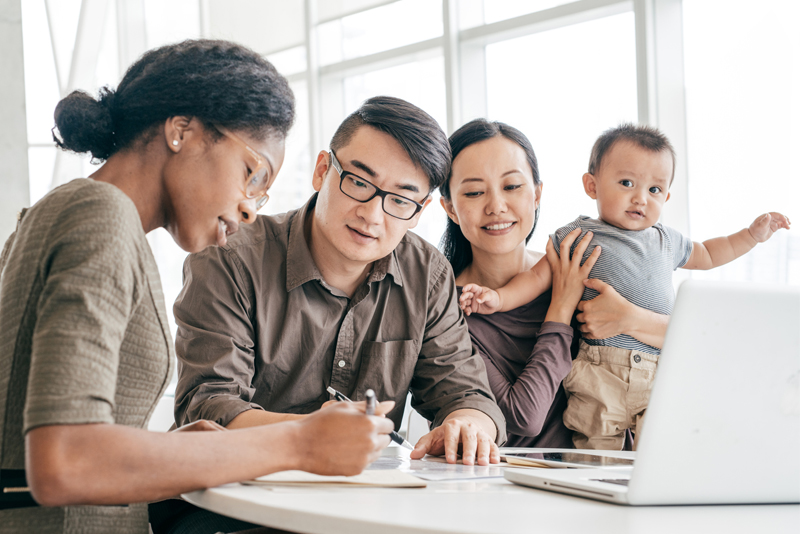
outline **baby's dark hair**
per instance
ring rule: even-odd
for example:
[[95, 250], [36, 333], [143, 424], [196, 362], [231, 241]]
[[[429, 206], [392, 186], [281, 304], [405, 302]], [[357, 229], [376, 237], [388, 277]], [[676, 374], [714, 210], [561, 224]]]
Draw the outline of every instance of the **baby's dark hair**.
[[450, 169], [451, 153], [447, 137], [438, 124], [431, 116], [417, 106], [399, 98], [386, 96], [376, 96], [365, 101], [360, 108], [352, 113], [340, 124], [330, 142], [330, 147], [335, 151], [348, 144], [357, 130], [364, 125], [370, 126], [391, 136], [401, 145], [409, 157], [428, 177], [430, 190], [434, 190], [444, 182]]
[[285, 78], [277, 72], [273, 65], [252, 50], [231, 42], [216, 40], [189, 40], [148, 51], [130, 67], [115, 91], [107, 87], [101, 88], [97, 100], [86, 92], [75, 91], [60, 101], [55, 110], [53, 136], [57, 147], [79, 153], [89, 152], [95, 160], [103, 160], [141, 140], [147, 142], [155, 127], [173, 116], [195, 117], [206, 125], [221, 125], [233, 131], [241, 131], [260, 138], [271, 136], [285, 137], [294, 120], [294, 96]]
[[674, 178], [676, 161], [675, 150], [666, 136], [656, 128], [645, 125], [638, 125], [631, 123], [624, 123], [616, 127], [604, 131], [596, 141], [592, 149], [589, 164], [588, 172], [594, 176], [599, 170], [602, 163], [602, 159], [617, 141], [629, 141], [646, 150], [656, 153], [666, 151], [670, 154], [672, 161], [672, 175], [670, 181], [670, 186]]

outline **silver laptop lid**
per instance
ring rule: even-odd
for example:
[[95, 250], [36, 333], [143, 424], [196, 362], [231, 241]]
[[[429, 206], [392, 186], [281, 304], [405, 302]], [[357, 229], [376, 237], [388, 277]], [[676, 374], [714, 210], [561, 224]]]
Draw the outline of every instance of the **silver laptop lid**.
[[681, 285], [661, 355], [648, 409], [641, 429], [636, 463], [627, 498], [631, 504], [728, 503], [757, 503], [800, 502], [800, 287], [745, 285], [690, 280]]

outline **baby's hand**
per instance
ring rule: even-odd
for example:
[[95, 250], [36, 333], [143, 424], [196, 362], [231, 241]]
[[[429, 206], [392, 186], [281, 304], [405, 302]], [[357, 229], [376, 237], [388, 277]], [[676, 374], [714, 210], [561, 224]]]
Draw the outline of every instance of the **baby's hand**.
[[459, 305], [468, 317], [472, 313], [491, 314], [500, 310], [502, 303], [499, 294], [495, 291], [487, 287], [483, 287], [476, 284], [467, 284], [462, 290], [462, 294], [459, 300]]
[[790, 226], [789, 218], [777, 212], [770, 212], [759, 217], [750, 225], [749, 230], [750, 234], [757, 243], [761, 243], [767, 241], [778, 229], [783, 228], [788, 230]]

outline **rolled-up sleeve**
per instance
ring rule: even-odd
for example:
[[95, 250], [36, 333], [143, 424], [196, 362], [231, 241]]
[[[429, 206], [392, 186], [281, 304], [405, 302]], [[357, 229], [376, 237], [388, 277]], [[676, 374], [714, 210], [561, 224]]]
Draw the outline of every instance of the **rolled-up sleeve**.
[[424, 417], [432, 421], [434, 427], [439, 426], [451, 412], [462, 409], [473, 409], [484, 413], [494, 421], [497, 429], [497, 444], [503, 444], [506, 439], [506, 427], [503, 415], [495, 401], [488, 382], [484, 362], [473, 347], [465, 318], [458, 305], [458, 296], [450, 265], [443, 259], [433, 272], [428, 298], [427, 317], [424, 337], [411, 386], [412, 406]]
[[225, 248], [209, 247], [203, 251], [189, 256], [184, 265], [184, 285], [174, 305], [174, 313], [177, 324], [176, 348], [179, 375], [175, 400], [175, 418], [178, 427], [200, 419], [211, 420], [225, 426], [239, 414], [250, 409], [264, 409], [251, 401], [256, 391], [252, 383], [255, 370], [254, 329], [251, 315], [253, 296], [252, 281], [234, 251]]

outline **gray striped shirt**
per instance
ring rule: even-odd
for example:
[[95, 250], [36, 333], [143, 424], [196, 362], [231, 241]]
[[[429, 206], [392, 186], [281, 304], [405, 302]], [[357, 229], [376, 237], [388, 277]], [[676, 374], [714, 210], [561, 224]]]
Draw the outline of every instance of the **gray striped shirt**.
[[[573, 222], [557, 230], [551, 237], [557, 251], [562, 240], [567, 234], [577, 228], [581, 228], [581, 239], [589, 230], [594, 233], [592, 241], [587, 249], [582, 262], [587, 259], [596, 245], [602, 246], [602, 252], [590, 274], [590, 278], [597, 278], [609, 284], [621, 295], [635, 305], [660, 314], [671, 315], [675, 298], [672, 282], [672, 272], [687, 263], [693, 248], [692, 241], [673, 229], [657, 223], [650, 228], [634, 231], [617, 228], [602, 221], [581, 215]], [[660, 350], [625, 334], [621, 334], [607, 339], [584, 339], [589, 345], [610, 346], [658, 355]], [[582, 300], [591, 300], [600, 294], [596, 290], [585, 288]], [[572, 247], [572, 252], [580, 239]]]

